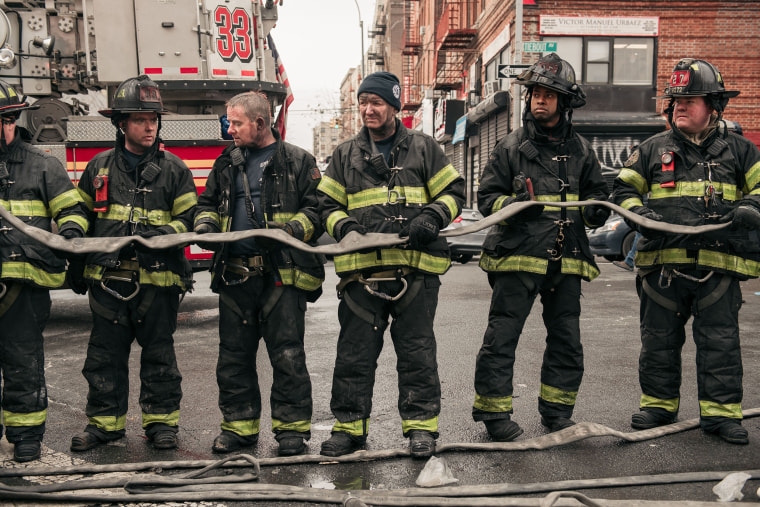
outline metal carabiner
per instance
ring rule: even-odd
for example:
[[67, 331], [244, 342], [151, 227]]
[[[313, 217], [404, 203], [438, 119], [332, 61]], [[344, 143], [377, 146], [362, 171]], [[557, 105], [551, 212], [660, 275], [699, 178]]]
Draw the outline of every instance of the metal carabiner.
[[403, 203], [406, 201], [406, 197], [402, 195], [398, 190], [390, 189], [389, 187], [387, 195], [387, 204], [394, 204]]
[[2, 299], [5, 295], [7, 291], [7, 287], [5, 283], [1, 282], [0, 281], [0, 286], [2, 286], [2, 288], [0, 291], [0, 299]]
[[251, 271], [249, 270], [247, 266], [236, 266], [236, 269], [240, 269], [244, 273], [237, 273], [242, 277], [238, 280], [228, 281], [225, 277], [226, 272], [228, 268], [228, 264], [225, 264], [222, 270], [221, 279], [224, 284], [228, 286], [233, 286], [242, 284], [246, 282], [251, 275]]
[[[135, 297], [140, 291], [140, 286], [139, 282], [127, 278], [105, 275], [100, 281], [100, 285], [103, 290], [111, 295], [116, 298], [122, 301], [129, 301]], [[127, 296], [123, 296], [115, 290], [108, 287], [105, 282], [111, 280], [134, 283], [135, 287], [135, 291], [131, 295]]]
[[[396, 301], [402, 297], [406, 292], [408, 288], [408, 284], [405, 278], [371, 278], [365, 279], [361, 276], [358, 281], [363, 284], [366, 291], [372, 295], [388, 301]], [[396, 296], [391, 296], [378, 290], [378, 283], [387, 281], [398, 281], [402, 282], [403, 286], [402, 288]]]

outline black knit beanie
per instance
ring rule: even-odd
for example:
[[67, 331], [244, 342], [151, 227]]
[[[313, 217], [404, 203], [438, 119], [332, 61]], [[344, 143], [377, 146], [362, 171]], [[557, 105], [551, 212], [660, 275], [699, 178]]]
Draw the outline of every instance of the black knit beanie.
[[398, 110], [401, 110], [401, 103], [400, 99], [401, 93], [401, 89], [399, 80], [394, 74], [383, 71], [379, 71], [371, 74], [365, 77], [360, 86], [357, 93], [357, 97], [363, 93], [373, 93], [379, 96], [390, 105]]

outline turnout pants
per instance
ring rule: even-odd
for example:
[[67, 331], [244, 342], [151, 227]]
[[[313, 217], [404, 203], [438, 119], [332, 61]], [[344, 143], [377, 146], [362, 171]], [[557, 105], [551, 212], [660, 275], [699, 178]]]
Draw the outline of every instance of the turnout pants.
[[44, 369], [43, 331], [50, 315], [51, 302], [48, 290], [34, 287], [16, 282], [3, 282], [6, 286], [6, 293], [0, 300], [0, 368], [2, 375], [0, 383], [2, 390], [0, 397], [0, 404], [7, 440], [14, 444], [22, 440], [42, 440], [44, 432], [48, 405]]
[[[393, 321], [390, 327], [391, 337], [397, 357], [398, 387], [398, 409], [402, 419], [402, 430], [406, 436], [410, 430], [425, 430], [437, 434], [441, 392], [436, 355], [437, 348], [433, 328], [440, 284], [439, 276], [413, 273], [406, 276], [409, 286], [406, 294], [396, 301], [389, 301], [368, 293], [361, 282], [351, 282], [343, 290], [338, 312], [341, 329], [338, 342], [332, 389], [331, 409], [338, 422], [334, 426], [333, 431], [344, 431], [358, 436], [367, 434], [378, 357], [382, 349], [384, 333], [392, 315]], [[378, 291], [392, 296], [398, 294], [402, 286], [400, 281], [378, 282]]]
[[312, 410], [311, 383], [306, 364], [304, 347], [305, 317], [307, 302], [305, 293], [291, 286], [275, 286], [274, 280], [266, 272], [263, 276], [252, 276], [239, 285], [220, 285], [219, 355], [216, 372], [219, 391], [219, 406], [223, 416], [222, 429], [244, 436], [258, 434], [261, 414], [261, 395], [257, 372], [257, 353], [260, 339], [263, 337], [273, 371], [273, 379], [270, 399], [273, 431], [278, 434], [287, 431], [310, 433]]
[[[142, 409], [142, 425], [148, 432], [151, 424], [158, 423], [173, 427], [178, 426], [182, 378], [177, 366], [173, 338], [177, 323], [179, 295], [173, 291], [157, 289], [149, 285], [143, 285], [137, 296], [129, 301], [122, 301], [104, 291], [98, 286], [91, 286], [89, 293], [93, 322], [83, 373], [89, 384], [89, 390], [86, 411], [90, 424], [103, 432], [124, 433], [128, 406], [129, 378], [128, 364], [132, 341], [136, 339], [142, 350], [140, 360], [140, 389], [139, 402]], [[112, 282], [108, 285], [122, 294], [129, 294], [135, 289], [132, 283]]]
[[513, 376], [516, 348], [525, 323], [536, 297], [540, 294], [543, 307], [542, 317], [547, 331], [546, 344], [541, 371], [541, 384], [538, 402], [538, 408], [541, 415], [547, 417], [571, 417], [584, 370], [579, 324], [580, 314], [581, 277], [576, 275], [561, 275], [558, 271], [559, 266], [550, 266], [549, 273], [545, 275], [511, 272], [488, 275], [493, 290], [487, 329], [476, 361], [475, 384], [476, 397], [473, 407], [473, 418], [477, 421], [508, 418], [512, 412]]
[[[666, 288], [660, 285], [660, 271], [655, 271], [637, 279], [637, 288], [640, 294], [641, 348], [639, 363], [639, 378], [642, 394], [640, 408], [661, 408], [674, 413], [678, 413], [682, 366], [681, 352], [685, 341], [685, 324], [693, 316], [692, 333], [696, 346], [696, 362], [698, 395], [702, 425], [709, 427], [712, 417], [725, 417], [741, 419], [742, 383], [743, 372], [740, 345], [738, 315], [742, 300], [739, 280], [732, 276], [715, 274], [702, 283], [679, 277], [673, 277]], [[696, 278], [706, 273], [686, 272]]]

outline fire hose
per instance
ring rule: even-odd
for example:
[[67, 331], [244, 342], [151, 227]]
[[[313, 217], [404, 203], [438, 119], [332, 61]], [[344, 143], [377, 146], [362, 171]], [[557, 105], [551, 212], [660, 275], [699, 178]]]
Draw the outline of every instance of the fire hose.
[[[16, 229], [50, 248], [61, 251], [78, 254], [97, 252], [109, 253], [118, 251], [132, 243], [139, 243], [147, 247], [157, 249], [168, 249], [199, 242], [212, 243], [224, 243], [237, 241], [252, 237], [262, 237], [275, 240], [300, 250], [328, 255], [340, 255], [353, 251], [401, 245], [409, 241], [395, 234], [379, 233], [350, 233], [337, 244], [313, 246], [294, 238], [282, 229], [255, 229], [242, 231], [199, 234], [192, 232], [164, 235], [147, 238], [136, 236], [67, 239], [39, 228], [31, 226], [14, 216], [6, 209], [0, 205], [0, 216]], [[728, 227], [730, 223], [693, 226], [680, 225], [648, 219], [609, 202], [607, 201], [583, 201], [551, 202], [552, 207], [568, 207], [601, 206], [611, 209], [627, 220], [649, 229], [676, 234], [700, 234]], [[548, 204], [541, 201], [525, 201], [510, 204], [501, 210], [472, 224], [454, 229], [441, 231], [440, 237], [455, 237], [479, 231], [501, 222], [532, 206]]]
[[[9, 499], [75, 502], [154, 502], [220, 500], [295, 501], [331, 503], [359, 507], [369, 505], [466, 505], [479, 506], [512, 505], [549, 507], [555, 505], [621, 506], [653, 505], [692, 506], [714, 504], [710, 502], [639, 501], [591, 499], [579, 493], [563, 490], [656, 484], [719, 481], [732, 472], [708, 472], [596, 479], [525, 484], [503, 484], [436, 488], [434, 496], [425, 488], [341, 492], [291, 486], [252, 484], [258, 479], [260, 466], [325, 463], [324, 457], [315, 455], [257, 459], [247, 455], [236, 455], [217, 461], [200, 460], [75, 466], [51, 468], [0, 469], [0, 477], [71, 475], [94, 473], [199, 468], [203, 470], [171, 478], [145, 474], [128, 478], [71, 480], [61, 484], [15, 487], [0, 483], [0, 497]], [[311, 246], [278, 229], [265, 229], [209, 234], [183, 233], [160, 236], [147, 239], [139, 236], [67, 239], [24, 223], [0, 205], [0, 216], [16, 229], [51, 248], [72, 253], [115, 252], [136, 241], [149, 248], [166, 249], [198, 242], [232, 242], [251, 237], [265, 237], [308, 252], [336, 255], [358, 250], [396, 246], [407, 242], [394, 234], [369, 233], [365, 234], [350, 233], [338, 243], [331, 245]], [[541, 450], [593, 437], [611, 436], [630, 442], [637, 442], [695, 428], [700, 422], [695, 419], [657, 428], [630, 433], [620, 432], [596, 423], [582, 422], [558, 432], [527, 440], [512, 442], [442, 444], [437, 447], [437, 454], [456, 451], [498, 451]], [[632, 222], [649, 229], [678, 234], [700, 234], [725, 228], [731, 224], [687, 226], [651, 220], [605, 201], [570, 201], [550, 204], [557, 207], [605, 206]], [[531, 206], [546, 204], [536, 201], [514, 203], [474, 224], [441, 232], [441, 237], [454, 237], [479, 231], [504, 221]], [[364, 451], [330, 459], [329, 463], [358, 462], [409, 456], [408, 448], [373, 451]], [[205, 473], [218, 468], [252, 466], [255, 472], [233, 477], [201, 479]], [[70, 494], [65, 491], [119, 487], [128, 493], [105, 494], [101, 493]], [[553, 492], [545, 498], [506, 498], [502, 495]], [[760, 416], [760, 408], [744, 411], [744, 417]], [[760, 478], [760, 469], [746, 472], [754, 479]]]
[[[715, 505], [711, 502], [645, 501], [592, 499], [571, 490], [719, 481], [734, 471], [693, 472], [519, 484], [508, 483], [435, 488], [434, 493], [425, 488], [410, 488], [391, 490], [369, 490], [337, 491], [282, 485], [257, 484], [261, 466], [277, 466], [299, 464], [326, 464], [360, 462], [409, 456], [408, 448], [360, 452], [328, 459], [323, 456], [313, 455], [257, 459], [249, 455], [234, 455], [221, 460], [170, 461], [101, 465], [77, 465], [66, 467], [37, 467], [0, 470], [0, 477], [17, 477], [71, 475], [113, 472], [128, 472], [203, 468], [198, 471], [171, 477], [143, 474], [127, 477], [70, 480], [65, 482], [32, 486], [10, 486], [0, 483], [0, 498], [68, 502], [152, 502], [221, 500], [238, 501], [295, 501], [328, 503], [357, 506], [378, 505], [399, 506], [422, 505], [482, 506], [511, 505], [548, 507], [554, 505], [627, 506], [648, 505], [675, 506]], [[594, 437], [614, 437], [627, 442], [639, 442], [697, 428], [700, 420], [693, 419], [651, 429], [627, 433], [618, 431], [596, 423], [584, 422], [557, 432], [523, 441], [483, 443], [455, 443], [438, 445], [436, 454], [461, 451], [500, 451], [543, 450]], [[201, 478], [205, 473], [222, 468], [250, 468], [246, 474], [208, 478]], [[69, 493], [76, 490], [90, 490], [123, 487], [124, 493]], [[552, 493], [543, 498], [503, 498], [507, 495], [546, 493]], [[748, 418], [760, 416], [760, 408], [744, 410], [743, 417]], [[760, 479], [760, 470], [743, 471], [754, 479]], [[559, 501], [568, 497], [573, 499], [570, 503]]]

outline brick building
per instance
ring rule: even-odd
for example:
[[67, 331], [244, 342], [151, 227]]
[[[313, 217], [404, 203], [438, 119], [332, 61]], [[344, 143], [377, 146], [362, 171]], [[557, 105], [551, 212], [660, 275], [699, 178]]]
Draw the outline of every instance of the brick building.
[[374, 46], [373, 55], [383, 54], [382, 61], [401, 69], [403, 114], [405, 124], [420, 129], [427, 114], [435, 116], [431, 131], [468, 182], [468, 205], [474, 205], [479, 172], [495, 143], [520, 123], [522, 90], [511, 78], [498, 74], [508, 66], [534, 63], [541, 55], [537, 46], [525, 47], [526, 42], [556, 43], [556, 53], [572, 63], [589, 101], [586, 107], [577, 110], [573, 118], [578, 129], [590, 139], [609, 177], [613, 176], [635, 144], [666, 127], [661, 114], [664, 101], [652, 99], [662, 93], [675, 63], [684, 56], [705, 59], [716, 65], [722, 73], [728, 89], [742, 92], [730, 101], [723, 117], [739, 124], [745, 136], [760, 144], [760, 77], [760, 3], [756, 0], [711, 1], [701, 0], [668, 1], [598, 0], [443, 0], [403, 0], [403, 9], [390, 0], [378, 0], [373, 31], [390, 38], [389, 27], [403, 25], [402, 48]]

